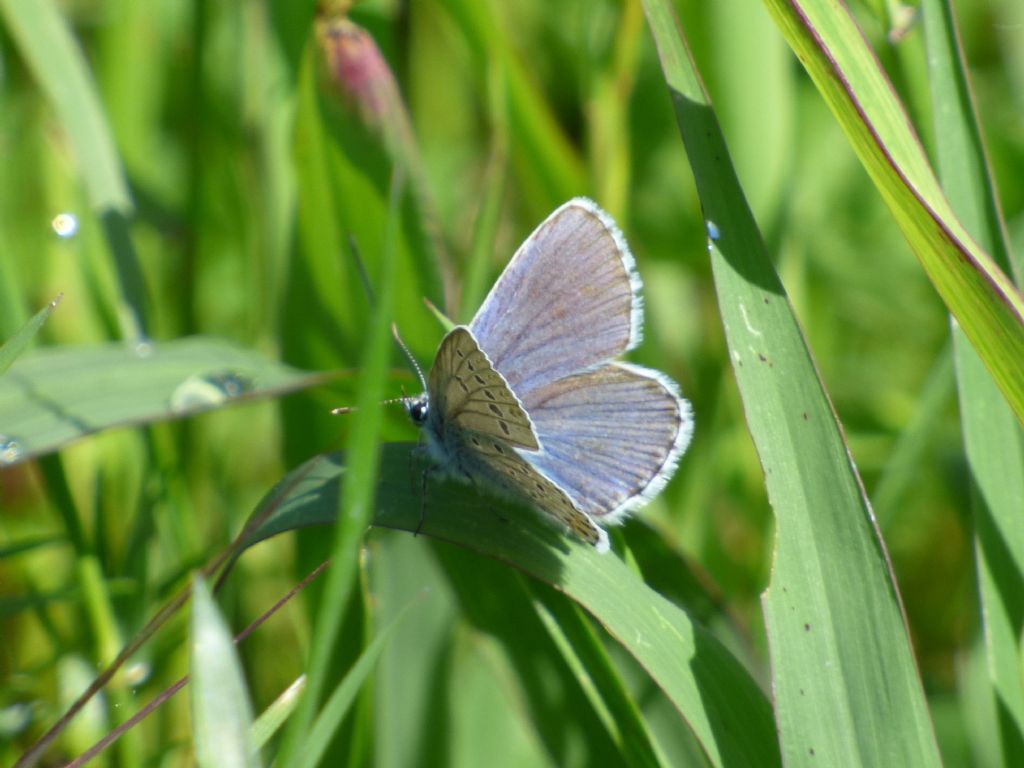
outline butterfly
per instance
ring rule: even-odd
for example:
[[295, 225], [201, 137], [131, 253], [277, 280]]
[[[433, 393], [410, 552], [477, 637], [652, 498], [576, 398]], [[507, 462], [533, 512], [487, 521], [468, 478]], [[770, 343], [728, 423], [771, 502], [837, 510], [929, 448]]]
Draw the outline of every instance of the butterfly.
[[602, 525], [618, 522], [657, 495], [671, 477], [694, 429], [692, 410], [673, 381], [660, 372], [614, 360], [640, 343], [642, 322], [641, 282], [625, 240], [610, 216], [587, 198], [574, 198], [554, 211], [520, 246], [468, 326], [457, 326], [442, 339], [421, 395], [403, 400], [409, 417], [425, 434], [427, 452], [439, 470], [523, 500], [601, 552], [609, 550], [608, 537]]

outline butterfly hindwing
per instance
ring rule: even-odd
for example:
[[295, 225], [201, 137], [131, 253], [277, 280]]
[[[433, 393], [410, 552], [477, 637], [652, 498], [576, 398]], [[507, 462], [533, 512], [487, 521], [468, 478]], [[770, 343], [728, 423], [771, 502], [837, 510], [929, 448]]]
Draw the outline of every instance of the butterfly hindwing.
[[525, 401], [544, 450], [529, 456], [530, 463], [568, 493], [579, 509], [600, 521], [614, 521], [656, 495], [675, 469], [676, 462], [689, 443], [693, 422], [689, 404], [681, 398], [673, 382], [659, 373], [623, 363], [613, 363], [562, 379], [532, 391]]
[[606, 532], [587, 515], [575, 506], [566, 493], [514, 450], [493, 439], [467, 432], [463, 437], [465, 441], [462, 465], [471, 475], [516, 498], [530, 502], [532, 506], [572, 533], [578, 538], [592, 545], [600, 552], [607, 551], [609, 546]]
[[453, 329], [442, 341], [429, 377], [428, 386], [433, 408], [437, 409], [445, 429], [454, 428], [498, 439], [509, 445], [536, 451], [539, 445], [532, 422], [518, 399], [502, 376], [496, 371], [470, 331], [460, 326]]

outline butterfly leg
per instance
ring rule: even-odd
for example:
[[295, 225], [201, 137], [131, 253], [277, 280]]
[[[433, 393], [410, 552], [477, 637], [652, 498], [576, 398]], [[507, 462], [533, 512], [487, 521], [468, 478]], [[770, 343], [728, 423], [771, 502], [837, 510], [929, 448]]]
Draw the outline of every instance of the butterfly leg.
[[423, 459], [425, 451], [423, 445], [417, 443], [417, 446], [409, 452], [409, 471], [410, 493], [415, 495], [417, 491], [415, 480], [415, 474], [414, 470], [417, 463]]
[[414, 533], [414, 537], [419, 534], [425, 520], [427, 491], [428, 477], [431, 473], [433, 468], [427, 465], [422, 472], [421, 479], [420, 500], [421, 500], [419, 521]]

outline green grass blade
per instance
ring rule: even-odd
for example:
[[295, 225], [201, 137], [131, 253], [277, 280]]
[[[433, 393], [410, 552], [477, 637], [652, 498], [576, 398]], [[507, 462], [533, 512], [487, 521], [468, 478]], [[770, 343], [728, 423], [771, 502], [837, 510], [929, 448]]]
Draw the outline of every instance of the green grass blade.
[[[488, 499], [484, 509], [474, 489], [451, 482], [428, 487], [426, 515], [420, 535], [440, 539], [508, 564], [558, 589], [586, 609], [633, 655], [674, 704], [715, 765], [777, 764], [777, 740], [768, 702], [741, 664], [708, 632], [690, 620], [688, 615], [649, 588], [634, 572], [614, 556], [600, 556], [590, 548], [570, 540], [529, 513], [501, 501]], [[338, 455], [317, 456], [281, 481], [252, 514], [261, 516], [271, 504], [274, 511], [249, 538], [248, 545], [281, 532], [304, 526], [332, 523], [336, 519], [340, 477], [348, 475]], [[413, 445], [389, 444], [384, 446], [373, 521], [377, 527], [416, 531], [423, 499], [410, 477]]]
[[301, 675], [290, 685], [255, 719], [252, 728], [252, 741], [258, 749], [262, 749], [287, 720], [296, 707], [305, 684], [305, 676]]
[[230, 632], [213, 599], [212, 594], [202, 577], [197, 574], [194, 578], [190, 652], [191, 681], [190, 690], [194, 745], [197, 764], [205, 768], [229, 766], [233, 768], [259, 766], [261, 762], [251, 734], [253, 717], [242, 669]]
[[527, 68], [503, 31], [492, 4], [468, 0], [448, 0], [446, 7], [472, 48], [476, 60], [483, 72], [488, 63], [496, 59], [501, 62], [508, 91], [509, 145], [517, 171], [527, 192], [526, 196], [539, 219], [572, 196], [583, 193], [586, 188], [586, 171], [580, 158], [529, 74]]
[[845, 7], [836, 0], [766, 0], [767, 6], [836, 117], [938, 293], [964, 331], [1019, 419], [1024, 423], [1024, 298], [993, 259], [966, 231], [948, 204], [902, 107], [863, 36]]
[[[981, 360], [955, 323], [952, 331], [964, 440], [974, 486], [975, 547], [991, 694], [996, 702], [1003, 764], [1010, 765], [1024, 762], [1024, 678], [1020, 675], [1019, 620], [1022, 611], [1020, 576], [1024, 571], [1024, 529], [1020, 524], [1020, 513], [1024, 505], [1024, 433]], [[922, 9], [931, 80], [938, 165], [944, 190], [965, 226], [1005, 268], [1009, 267], [1009, 249], [972, 99], [952, 10], [946, 0], [925, 0]]]
[[118, 344], [89, 347], [46, 348], [25, 355], [0, 378], [0, 419], [7, 440], [17, 442], [18, 449], [0, 459], [0, 464], [11, 464], [58, 449], [75, 439], [117, 426], [145, 424], [187, 416], [236, 402], [245, 402], [306, 388], [328, 380], [332, 375], [308, 373], [291, 368], [220, 339], [196, 337], [134, 347]]
[[63, 294], [60, 294], [19, 329], [15, 335], [6, 341], [0, 349], [0, 377], [4, 374], [22, 352], [61, 300]]
[[646, 0], [645, 6], [709, 229], [709, 249], [722, 318], [749, 428], [759, 455], [777, 524], [776, 547], [770, 585], [763, 598], [772, 664], [774, 702], [783, 755], [786, 764], [843, 765], [938, 765], [939, 756], [887, 555], [839, 424], [785, 292], [772, 266], [735, 175], [717, 122], [685, 46], [669, 2]]
[[308, 738], [304, 741], [300, 764], [304, 768], [314, 768], [326, 752], [337, 729], [349, 710], [358, 692], [375, 667], [395, 629], [407, 615], [413, 603], [410, 603], [390, 622], [377, 635], [360, 655], [357, 661], [348, 671], [327, 699], [311, 729]]
[[578, 607], [567, 601], [564, 597], [534, 584], [531, 590], [537, 601], [537, 612], [555, 643], [579, 680], [606, 729], [612, 736], [627, 764], [631, 766], [656, 766], [668, 764], [664, 756], [660, 754], [639, 709], [638, 702], [631, 696], [593, 628], [584, 618]]
[[286, 732], [280, 760], [281, 765], [290, 768], [300, 763], [304, 741], [308, 736], [326, 684], [332, 649], [341, 630], [342, 614], [355, 584], [360, 541], [372, 516], [372, 502], [380, 458], [378, 447], [382, 422], [381, 404], [392, 342], [390, 330], [393, 309], [396, 254], [398, 247], [398, 206], [401, 200], [402, 182], [397, 178], [393, 183], [389, 221], [377, 282], [380, 287], [366, 333], [357, 403], [359, 418], [355, 421], [348, 445], [352, 459], [352, 476], [336, 503], [337, 522], [329, 569], [314, 630], [306, 689]]
[[608, 720], [602, 713], [603, 703], [592, 695], [586, 680], [577, 675], [575, 659], [567, 657], [538, 612], [535, 599], [520, 575], [502, 564], [481, 558], [460, 548], [440, 545], [433, 548], [457, 596], [462, 615], [480, 634], [495, 638], [498, 643], [492, 648], [499, 667], [508, 671], [500, 676], [508, 703], [503, 707], [527, 723], [554, 766], [577, 762], [588, 765], [601, 765], [620, 755], [620, 749]]
[[46, 0], [28, 3], [17, 0], [2, 0], [0, 10], [25, 59], [55, 108], [72, 144], [92, 207], [103, 223], [108, 244], [116, 263], [123, 307], [121, 313], [124, 338], [135, 339], [145, 335], [145, 314], [148, 304], [141, 271], [129, 236], [128, 219], [134, 210], [114, 140], [93, 79], [84, 56], [54, 1]]
[[429, 596], [405, 631], [395, 633], [378, 665], [373, 684], [374, 723], [374, 751], [378, 768], [399, 768], [450, 764], [451, 722], [449, 677], [454, 627], [459, 618], [454, 597], [432, 551], [421, 539], [382, 532], [369, 537], [367, 547], [374, 565], [369, 570], [369, 592], [372, 596], [374, 626], [385, 626], [402, 612], [412, 596], [422, 594]]
[[111, 210], [126, 214], [131, 211], [132, 205], [123, 172], [98, 94], [81, 50], [53, 0], [37, 0], [27, 3], [17, 0], [3, 0], [0, 4], [6, 25], [17, 42], [22, 53], [59, 114], [82, 166], [82, 175], [93, 207], [100, 212]]

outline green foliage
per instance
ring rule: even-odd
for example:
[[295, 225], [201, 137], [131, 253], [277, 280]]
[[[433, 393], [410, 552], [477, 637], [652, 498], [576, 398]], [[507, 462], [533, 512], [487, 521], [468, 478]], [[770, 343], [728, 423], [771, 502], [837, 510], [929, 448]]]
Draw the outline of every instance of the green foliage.
[[[289, 765], [722, 765], [779, 764], [1015, 765], [1024, 756], [1024, 681], [1020, 659], [1024, 557], [1023, 329], [1013, 245], [1024, 233], [1022, 18], [1016, 0], [961, 4], [958, 33], [945, 0], [924, 0], [920, 19], [890, 18], [886, 3], [856, 4], [862, 36], [840, 4], [824, 0], [702, 3], [685, 0], [357, 3], [346, 20], [333, 3], [218, 3], [0, 1], [5, 76], [0, 91], [5, 170], [0, 183], [0, 468], [0, 764], [13, 764], [71, 708], [77, 714], [39, 747], [48, 764], [71, 759], [105, 737], [119, 736], [107, 751], [119, 765], [218, 760], [206, 749], [229, 735], [239, 758]], [[431, 481], [424, 496], [411, 427], [399, 409], [375, 404], [419, 385], [388, 337], [392, 320], [425, 366], [444, 330], [424, 301], [466, 321], [521, 239], [554, 207], [576, 193], [594, 197], [625, 230], [645, 282], [646, 336], [633, 357], [676, 378], [696, 409], [696, 436], [674, 480], [640, 517], [613, 533], [614, 554], [601, 557], [515, 507], [459, 485]], [[191, 670], [191, 688], [121, 734], [127, 720]], [[135, 639], [141, 644], [79, 712], [75, 697]], [[328, 557], [332, 566], [284, 608], [276, 601]], [[182, 609], [196, 568], [215, 589], [217, 606], [199, 583], [190, 626]], [[232, 651], [226, 639], [260, 618], [265, 620]]]

